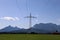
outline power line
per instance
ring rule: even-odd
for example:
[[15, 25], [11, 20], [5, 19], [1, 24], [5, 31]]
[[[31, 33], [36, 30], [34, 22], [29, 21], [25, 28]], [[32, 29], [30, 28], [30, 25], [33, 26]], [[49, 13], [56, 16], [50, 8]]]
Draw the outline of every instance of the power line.
[[18, 9], [20, 10], [20, 6], [18, 4], [18, 0], [16, 0], [16, 4]]
[[26, 0], [26, 8], [29, 13], [30, 13], [30, 1], [28, 0]]
[[[25, 0], [25, 3], [27, 12], [31, 13], [30, 12], [30, 8], [29, 7], [30, 5], [29, 2], [30, 4], [29, 0]], [[19, 10], [21, 9], [19, 3], [18, 4], [19, 0], [16, 0], [16, 5]]]
[[[28, 3], [29, 5], [30, 6], [29, 2], [30, 3], [28, 0], [26, 0], [26, 8], [28, 12], [29, 10], [30, 15], [25, 17], [25, 18], [29, 18], [29, 27], [32, 27], [32, 18], [37, 18], [33, 16], [32, 16], [30, 11], [30, 7], [29, 6], [28, 8]], [[19, 4], [18, 6], [18, 1], [16, 0], [17, 6], [20, 10]]]

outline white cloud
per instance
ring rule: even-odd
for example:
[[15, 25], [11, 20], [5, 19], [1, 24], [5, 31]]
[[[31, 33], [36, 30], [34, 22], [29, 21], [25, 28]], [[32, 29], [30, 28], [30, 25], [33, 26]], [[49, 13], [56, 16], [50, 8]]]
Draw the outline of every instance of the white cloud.
[[0, 19], [3, 20], [12, 21], [16, 21], [21, 20], [17, 17], [1, 17]]
[[15, 17], [16, 20], [21, 20], [17, 17]]

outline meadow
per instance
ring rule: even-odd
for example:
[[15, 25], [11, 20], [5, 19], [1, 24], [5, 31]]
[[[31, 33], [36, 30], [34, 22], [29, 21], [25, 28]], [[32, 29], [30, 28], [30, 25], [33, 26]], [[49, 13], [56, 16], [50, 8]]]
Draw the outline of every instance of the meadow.
[[48, 34], [0, 34], [0, 40], [60, 40], [60, 35], [56, 35]]

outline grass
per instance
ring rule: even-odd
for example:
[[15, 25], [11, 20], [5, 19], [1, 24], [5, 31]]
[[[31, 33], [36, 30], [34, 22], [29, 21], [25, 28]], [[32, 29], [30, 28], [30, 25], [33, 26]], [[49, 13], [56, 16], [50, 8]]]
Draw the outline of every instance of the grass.
[[60, 35], [54, 35], [42, 34], [0, 34], [0, 40], [60, 40]]

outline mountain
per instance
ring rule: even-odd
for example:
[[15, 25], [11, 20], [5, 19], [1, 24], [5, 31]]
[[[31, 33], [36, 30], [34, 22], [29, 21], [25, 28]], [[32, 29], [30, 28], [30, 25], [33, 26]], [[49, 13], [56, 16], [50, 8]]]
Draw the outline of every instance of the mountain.
[[12, 33], [28, 33], [28, 30], [26, 29], [21, 29], [19, 30], [14, 30], [10, 32]]
[[10, 32], [14, 30], [20, 30], [20, 28], [11, 26], [11, 25], [8, 26], [0, 30], [0, 32]]
[[58, 24], [57, 29], [60, 34], [60, 25], [59, 26]]
[[[56, 32], [56, 30], [58, 30], [59, 27], [60, 27], [60, 26], [58, 27], [58, 25], [52, 23], [39, 23], [39, 24], [35, 24], [31, 29], [31, 31], [36, 33], [53, 33], [53, 32]], [[59, 30], [58, 32], [60, 32]], [[58, 28], [57, 28], [58, 27]], [[59, 29], [60, 30], [60, 29]]]
[[53, 33], [57, 32], [60, 33], [60, 25], [58, 25], [51, 23], [38, 23], [40, 24], [36, 24], [32, 27], [28, 29], [24, 29], [23, 27], [23, 29], [16, 27], [18, 26], [14, 27], [10, 25], [0, 30], [0, 33], [3, 32], [16, 33]]

